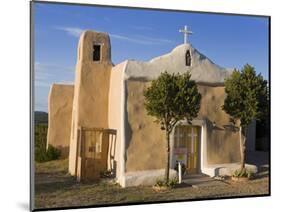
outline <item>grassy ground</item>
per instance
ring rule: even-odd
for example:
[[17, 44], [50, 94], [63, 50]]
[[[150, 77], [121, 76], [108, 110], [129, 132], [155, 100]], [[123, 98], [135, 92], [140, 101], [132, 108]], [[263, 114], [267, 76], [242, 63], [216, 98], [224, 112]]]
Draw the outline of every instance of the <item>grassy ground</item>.
[[185, 186], [162, 192], [156, 192], [150, 187], [138, 187], [122, 188], [118, 185], [109, 182], [105, 182], [86, 184], [78, 184], [75, 179], [67, 174], [68, 160], [59, 160], [42, 163], [36, 163], [35, 190], [35, 204], [36, 208], [60, 207], [81, 206], [105, 204], [112, 204], [136, 202], [149, 202], [173, 200], [184, 200], [202, 198], [230, 197], [250, 195], [257, 195], [268, 194], [268, 178], [267, 174], [262, 174], [255, 179], [245, 183], [235, 183], [231, 181], [226, 181], [220, 185], [200, 188], [196, 188]]

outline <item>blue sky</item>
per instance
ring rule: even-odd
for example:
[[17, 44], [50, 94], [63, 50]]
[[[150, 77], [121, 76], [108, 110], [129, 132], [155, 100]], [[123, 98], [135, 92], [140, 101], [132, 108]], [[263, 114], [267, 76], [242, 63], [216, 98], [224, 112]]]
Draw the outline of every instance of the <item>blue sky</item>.
[[236, 68], [240, 69], [244, 64], [248, 63], [254, 66], [257, 73], [261, 73], [268, 80], [268, 19], [263, 17], [240, 16], [184, 12], [147, 10], [73, 5], [34, 3], [33, 11], [34, 13], [34, 31], [35, 92], [35, 110], [47, 111], [47, 105], [49, 88], [52, 83], [72, 83], [74, 80], [74, 75], [76, 60], [76, 50], [80, 33], [86, 29], [90, 29], [109, 33], [111, 39], [112, 57], [113, 63], [117, 64], [127, 59], [133, 59], [145, 61], [157, 56], [167, 53], [178, 45], [183, 43], [183, 36], [179, 33], [179, 29], [186, 25], [193, 31], [193, 35], [189, 37], [189, 42], [199, 51], [205, 55], [218, 65], [228, 68]]

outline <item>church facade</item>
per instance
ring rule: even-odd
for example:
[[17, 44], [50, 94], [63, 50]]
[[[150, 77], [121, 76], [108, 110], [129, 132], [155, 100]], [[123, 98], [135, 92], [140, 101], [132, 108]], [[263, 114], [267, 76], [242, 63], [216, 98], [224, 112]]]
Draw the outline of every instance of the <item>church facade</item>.
[[[185, 43], [174, 48], [171, 52], [146, 62], [127, 60], [117, 65], [113, 65], [111, 58], [111, 50], [109, 34], [92, 31], [85, 31], [80, 38], [77, 51], [77, 60], [74, 85], [68, 85], [56, 84], [52, 85], [49, 95], [49, 118], [48, 143], [64, 150], [65, 154], [69, 159], [69, 172], [80, 180], [95, 180], [108, 171], [113, 173], [118, 183], [124, 187], [142, 185], [151, 185], [164, 175], [166, 151], [165, 146], [165, 134], [155, 122], [153, 117], [147, 115], [144, 105], [143, 91], [149, 86], [152, 80], [157, 78], [162, 72], [175, 73], [184, 73], [189, 71], [192, 79], [196, 81], [198, 89], [202, 96], [200, 112], [190, 125], [184, 120], [180, 121], [171, 134], [171, 177], [176, 175], [174, 168], [178, 160], [186, 165], [187, 174], [193, 174], [202, 173], [211, 176], [229, 174], [235, 169], [239, 167], [240, 157], [240, 145], [238, 128], [230, 121], [230, 117], [222, 110], [225, 95], [224, 88], [224, 79], [231, 75], [231, 71], [217, 65], [198, 51], [189, 43]], [[248, 149], [254, 150], [255, 138], [255, 125], [253, 121], [248, 131]]]

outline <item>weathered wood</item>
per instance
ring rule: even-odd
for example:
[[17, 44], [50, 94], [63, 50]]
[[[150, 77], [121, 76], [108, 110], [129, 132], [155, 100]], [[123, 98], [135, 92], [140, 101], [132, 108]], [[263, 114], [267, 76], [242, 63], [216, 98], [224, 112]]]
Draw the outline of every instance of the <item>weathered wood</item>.
[[[109, 145], [110, 134], [116, 136], [116, 130], [113, 129], [97, 128], [81, 127], [83, 126], [79, 127], [78, 150], [78, 165], [77, 170], [79, 170], [77, 174], [77, 180], [82, 182], [93, 181], [100, 179], [100, 173], [107, 170], [108, 163]], [[97, 145], [101, 145], [99, 151], [101, 152], [97, 152]]]

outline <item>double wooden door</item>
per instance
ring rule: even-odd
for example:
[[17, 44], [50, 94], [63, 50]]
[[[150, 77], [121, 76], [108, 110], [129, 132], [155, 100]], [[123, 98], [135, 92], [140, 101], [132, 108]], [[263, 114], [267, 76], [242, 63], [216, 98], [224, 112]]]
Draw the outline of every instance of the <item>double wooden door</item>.
[[200, 134], [200, 130], [201, 128], [197, 126], [179, 125], [180, 126], [176, 126], [174, 136], [174, 152], [175, 160], [185, 164], [187, 174], [191, 174], [198, 173], [199, 165], [199, 148]]

